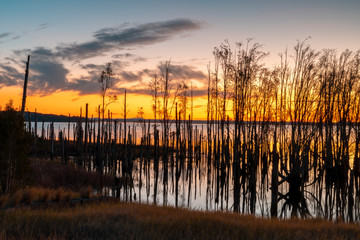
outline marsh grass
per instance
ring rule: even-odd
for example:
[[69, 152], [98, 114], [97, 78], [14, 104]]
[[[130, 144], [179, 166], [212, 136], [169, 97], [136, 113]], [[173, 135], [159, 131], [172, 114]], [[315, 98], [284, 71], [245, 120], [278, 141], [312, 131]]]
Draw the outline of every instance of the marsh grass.
[[[84, 168], [78, 167], [74, 164], [69, 162], [67, 165], [54, 161], [52, 162], [47, 160], [37, 159], [32, 159], [31, 164], [32, 171], [30, 173], [27, 177], [26, 182], [30, 183], [34, 186], [40, 186], [46, 188], [58, 189], [60, 187], [64, 189], [73, 191], [78, 192], [85, 188], [85, 189], [89, 186], [95, 189], [100, 189], [100, 174], [97, 172], [90, 172], [85, 170]], [[107, 176], [103, 176], [104, 185], [108, 186], [113, 183], [113, 178]]]
[[238, 214], [214, 212], [199, 212], [167, 207], [161, 207], [129, 203], [103, 203], [80, 206], [74, 208], [34, 210], [26, 209], [17, 209], [0, 213], [0, 225], [3, 226], [0, 231], [0, 238], [7, 239], [127, 239], [269, 239], [273, 240], [282, 239], [360, 239], [360, 227], [356, 224], [335, 223], [318, 219], [304, 220], [294, 219], [288, 220], [260, 219], [253, 216], [243, 216]]
[[93, 192], [93, 188], [90, 186], [86, 186], [88, 187], [82, 187], [84, 188], [80, 189], [80, 197], [85, 198], [90, 198], [94, 195], [92, 194]]
[[39, 187], [32, 187], [17, 191], [13, 194], [7, 194], [0, 197], [0, 207], [16, 207], [21, 204], [26, 206], [30, 205], [34, 202], [44, 203], [48, 203], [50, 201], [57, 202], [66, 201], [70, 201], [71, 199], [75, 199], [80, 197], [79, 193], [68, 190], [62, 188], [54, 189], [50, 189]]
[[[0, 196], [0, 208], [11, 208], [21, 206], [28, 206], [35, 202], [39, 203], [60, 202], [64, 201], [68, 202], [74, 199], [83, 198], [90, 198], [95, 196], [93, 193], [93, 189], [99, 187], [100, 175], [95, 172], [88, 172], [81, 168], [77, 168], [74, 164], [65, 165], [55, 161], [51, 162], [47, 160], [32, 159], [31, 164], [31, 170], [23, 181], [28, 183], [23, 185], [21, 189], [19, 186], [18, 190]], [[111, 182], [110, 177], [104, 177], [104, 181], [107, 185]]]

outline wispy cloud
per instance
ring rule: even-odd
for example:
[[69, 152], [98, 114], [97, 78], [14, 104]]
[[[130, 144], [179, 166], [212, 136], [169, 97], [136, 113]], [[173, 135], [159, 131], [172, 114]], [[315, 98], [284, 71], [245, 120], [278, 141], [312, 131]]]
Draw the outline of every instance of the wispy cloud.
[[0, 35], [0, 39], [3, 38], [7, 37], [12, 34], [9, 32], [5, 32], [7, 33], [1, 33]]
[[13, 33], [7, 32], [4, 33], [0, 33], [0, 44], [3, 43], [7, 42], [11, 40], [12, 40], [12, 38], [10, 39], [7, 38], [10, 37], [14, 34]]
[[35, 30], [36, 31], [37, 31], [47, 28], [49, 24], [47, 23], [42, 23], [44, 24], [39, 24]]
[[118, 50], [127, 47], [134, 47], [155, 44], [169, 40], [185, 32], [199, 29], [202, 27], [202, 23], [188, 19], [176, 19], [174, 20], [142, 24], [130, 27], [128, 26], [122, 26], [115, 28], [106, 28], [98, 30], [93, 34], [94, 40], [88, 41], [89, 42], [64, 44], [57, 47], [56, 49], [59, 55], [65, 59], [73, 60], [78, 58], [79, 60], [93, 57], [101, 55], [112, 50]]
[[192, 20], [186, 19], [176, 19], [168, 21], [160, 22], [150, 23], [139, 25], [134, 27], [126, 28], [121, 27], [119, 28], [106, 28], [95, 32], [94, 37], [98, 40], [104, 42], [115, 43], [123, 45], [145, 45], [152, 44], [170, 39], [176, 34], [182, 33], [186, 31], [199, 29], [201, 27], [201, 23]]
[[126, 54], [116, 54], [112, 55], [112, 58], [117, 59], [123, 59], [130, 60], [136, 63], [137, 62], [146, 62], [147, 60], [146, 58], [142, 57], [129, 53], [124, 53]]
[[[21, 34], [18, 34], [10, 32], [0, 33], [0, 44], [3, 43], [8, 42], [19, 39], [23, 36], [21, 35], [25, 35], [29, 32], [26, 31]], [[48, 27], [48, 23], [44, 23], [39, 25], [33, 30], [30, 30], [30, 32], [38, 31], [44, 29]]]

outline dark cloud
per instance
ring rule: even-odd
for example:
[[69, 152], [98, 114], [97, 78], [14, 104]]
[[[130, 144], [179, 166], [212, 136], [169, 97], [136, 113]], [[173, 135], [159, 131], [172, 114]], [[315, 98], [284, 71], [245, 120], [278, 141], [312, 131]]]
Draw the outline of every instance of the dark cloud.
[[[86, 71], [85, 75], [72, 80], [68, 79], [68, 75], [70, 71], [66, 68], [52, 50], [44, 48], [38, 48], [32, 51], [30, 66], [29, 89], [31, 94], [35, 93], [45, 95], [51, 94], [56, 91], [67, 90], [77, 91], [80, 95], [93, 94], [99, 93], [99, 87], [98, 78], [105, 65], [89, 64], [79, 65], [80, 68]], [[113, 78], [113, 90], [115, 94], [120, 94], [124, 91], [123, 84], [132, 83], [132, 87], [127, 89], [129, 93], [146, 94], [150, 94], [148, 82], [155, 75], [161, 76], [161, 64], [155, 69], [145, 69], [136, 72], [132, 71], [126, 71], [122, 70], [122, 61], [112, 61], [113, 69], [116, 75]], [[191, 66], [185, 65], [171, 65], [170, 70], [173, 88], [175, 89], [178, 84], [184, 81], [189, 84], [190, 80], [206, 80], [205, 74]], [[9, 62], [8, 66], [4, 64], [0, 65], [0, 82], [2, 86], [10, 86], [22, 83], [24, 75], [15, 68], [11, 67]], [[193, 88], [193, 96], [201, 96], [206, 94], [203, 90]], [[20, 66], [25, 67], [25, 62], [22, 60]], [[22, 55], [28, 52], [25, 49]]]
[[29, 89], [36, 93], [40, 93], [46, 95], [51, 93], [55, 91], [64, 89], [67, 83], [67, 78], [66, 76], [69, 72], [69, 70], [65, 68], [63, 64], [56, 61], [50, 61], [53, 59], [48, 59], [41, 61], [34, 61], [31, 65], [31, 76], [32, 80], [29, 83]]
[[205, 80], [207, 79], [206, 75], [201, 71], [195, 70], [192, 66], [186, 65], [170, 65], [170, 73], [171, 73], [173, 78], [179, 80], [187, 80], [196, 79], [200, 81]]
[[93, 78], [94, 79], [83, 77], [85, 78], [79, 79], [73, 80], [73, 81], [68, 83], [64, 89], [64, 90], [68, 90], [77, 91], [80, 95], [93, 94], [99, 93], [99, 84], [97, 81], [97, 79]]
[[[178, 85], [180, 83], [184, 81], [186, 82], [190, 82], [190, 80], [207, 81], [206, 75], [202, 72], [189, 65], [170, 65], [170, 77], [174, 85]], [[147, 86], [146, 83], [144, 86], [143, 80], [144, 78], [148, 79], [152, 79], [155, 75], [160, 76], [164, 73], [163, 64], [159, 64], [157, 69], [144, 69], [140, 71], [136, 72], [123, 71], [118, 74], [119, 79], [120, 82], [124, 81], [125, 82], [134, 82], [138, 81], [142, 87]]]
[[[98, 78], [105, 65], [101, 65], [90, 63], [82, 64], [80, 60], [101, 56], [108, 52], [123, 49], [129, 49], [151, 44], [162, 42], [184, 34], [202, 27], [202, 23], [187, 19], [176, 19], [174, 20], [150, 23], [131, 26], [127, 24], [114, 28], [107, 28], [101, 29], [93, 34], [93, 40], [81, 43], [76, 43], [61, 44], [53, 49], [41, 47], [30, 49], [15, 50], [13, 56], [5, 59], [7, 63], [0, 63], [0, 86], [11, 86], [23, 82], [25, 63], [25, 59], [27, 55], [31, 55], [30, 66], [29, 87], [30, 93], [37, 93], [46, 95], [56, 91], [69, 90], [77, 91], [81, 94], [93, 94], [99, 92], [99, 87]], [[146, 59], [130, 53], [113, 54], [112, 66], [115, 73], [114, 79], [114, 86], [120, 86], [124, 83], [132, 82], [136, 87], [127, 90], [132, 93], [149, 94], [147, 79], [152, 78], [155, 74], [161, 75], [160, 69], [144, 69], [138, 72], [124, 71], [123, 69], [133, 63], [138, 62], [145, 62]], [[190, 66], [184, 65], [172, 65], [171, 68], [172, 77], [175, 82], [182, 80], [195, 79], [201, 80], [206, 78], [204, 74]], [[64, 60], [86, 72], [83, 76], [76, 79], [69, 79], [70, 71], [64, 64]], [[1, 33], [0, 38], [5, 40], [12, 36], [12, 33]], [[38, 25], [38, 30], [45, 28], [49, 25], [46, 23]], [[124, 92], [122, 88], [115, 88], [114, 91], [120, 93]], [[13, 36], [14, 39], [19, 36]]]
[[104, 65], [90, 64], [86, 64], [84, 65], [80, 64], [80, 67], [85, 70], [92, 71], [94, 71], [95, 70], [100, 72], [102, 69], [103, 71]]
[[[50, 49], [42, 47], [39, 47], [32, 50], [28, 49], [18, 50], [14, 51], [14, 57], [10, 58], [7, 58], [9, 67], [11, 65], [16, 65], [18, 69], [25, 69], [26, 63], [26, 56], [31, 55], [29, 67], [30, 68], [29, 75], [29, 81], [28, 86], [29, 90], [29, 94], [34, 93], [38, 93], [44, 95], [51, 94], [52, 92], [64, 89], [68, 81], [67, 79], [67, 75], [69, 71], [63, 64], [54, 51]], [[0, 78], [9, 75], [14, 76], [19, 81], [23, 81], [24, 73], [16, 75], [17, 74], [8, 70], [5, 72], [0, 73]]]
[[8, 65], [2, 64], [0, 62], [0, 88], [6, 86], [13, 86], [19, 84], [21, 78], [24, 78], [24, 74], [19, 72], [18, 70]]
[[124, 71], [119, 74], [121, 80], [125, 81], [126, 82], [131, 82], [140, 81], [141, 79], [142, 74], [143, 73], [139, 72], [136, 74], [132, 72]]
[[181, 33], [185, 31], [193, 30], [201, 28], [201, 23], [186, 19], [176, 19], [174, 20], [143, 24], [138, 26], [124, 29], [125, 28], [110, 28], [102, 29], [94, 33], [94, 37], [100, 41], [105, 42], [109, 42], [124, 45], [145, 45], [152, 44], [170, 39], [175, 34]]
[[188, 19], [176, 19], [174, 20], [143, 24], [132, 27], [127, 27], [121, 26], [117, 28], [106, 28], [98, 30], [94, 34], [94, 40], [82, 43], [63, 44], [63, 45], [57, 47], [56, 49], [61, 57], [72, 60], [77, 59], [85, 59], [101, 55], [111, 50], [118, 49], [122, 49], [126, 47], [140, 46], [154, 44], [168, 40], [179, 34], [189, 31], [198, 29], [202, 27], [202, 23]]
[[7, 33], [1, 33], [0, 35], [0, 39], [3, 38], [7, 37], [12, 34], [9, 32], [5, 32]]
[[55, 57], [56, 55], [56, 54], [53, 50], [42, 47], [37, 47], [39, 48], [34, 48], [36, 49], [31, 52], [31, 55], [35, 55], [41, 57], [41, 58], [46, 57], [44, 58]]
[[[138, 72], [132, 72], [124, 71], [118, 74], [118, 83], [127, 83], [131, 82], [133, 84], [131, 88], [127, 88], [127, 92], [130, 93], [149, 95], [151, 94], [149, 87], [149, 79], [153, 79], [154, 75], [161, 76], [163, 71], [162, 70], [163, 66], [164, 65], [160, 64], [157, 69], [144, 69]], [[175, 90], [180, 83], [185, 81], [188, 84], [190, 92], [190, 80], [206, 81], [207, 78], [204, 73], [195, 69], [194, 67], [186, 65], [170, 65], [171, 88]], [[203, 96], [207, 94], [207, 90], [198, 89], [193, 86], [193, 96]], [[115, 90], [118, 92], [122, 93], [125, 89], [120, 87]]]
[[77, 43], [67, 44], [63, 44], [59, 46], [56, 47], [57, 52], [58, 53], [56, 54], [64, 59], [73, 60], [78, 60], [90, 58], [104, 55], [104, 53], [114, 49], [114, 46], [108, 43], [97, 41], [90, 41], [88, 42], [83, 43], [79, 44]]

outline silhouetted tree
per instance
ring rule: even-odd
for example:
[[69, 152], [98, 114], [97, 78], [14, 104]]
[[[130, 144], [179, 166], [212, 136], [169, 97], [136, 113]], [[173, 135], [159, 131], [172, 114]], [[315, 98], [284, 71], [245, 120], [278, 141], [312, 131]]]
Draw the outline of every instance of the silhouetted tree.
[[144, 111], [143, 107], [138, 107], [137, 117], [139, 118], [143, 118], [144, 116]]
[[31, 137], [30, 134], [25, 131], [24, 120], [23, 116], [14, 109], [12, 100], [11, 99], [5, 107], [4, 111], [0, 112], [0, 181], [1, 185], [0, 187], [1, 193], [5, 194], [13, 189], [15, 181], [19, 179], [28, 171], [29, 161], [27, 156], [30, 150]]
[[[102, 134], [103, 136], [104, 126], [104, 121], [105, 111], [108, 105], [116, 101], [117, 99], [117, 95], [115, 95], [109, 96], [109, 100], [106, 104], [105, 100], [108, 90], [112, 87], [113, 83], [112, 78], [115, 74], [112, 69], [111, 64], [112, 63], [107, 63], [105, 68], [106, 69], [101, 72], [100, 79], [99, 77], [98, 81], [100, 85], [100, 92], [102, 99], [102, 107], [101, 111], [102, 117]], [[102, 139], [103, 141], [103, 137], [102, 135]]]

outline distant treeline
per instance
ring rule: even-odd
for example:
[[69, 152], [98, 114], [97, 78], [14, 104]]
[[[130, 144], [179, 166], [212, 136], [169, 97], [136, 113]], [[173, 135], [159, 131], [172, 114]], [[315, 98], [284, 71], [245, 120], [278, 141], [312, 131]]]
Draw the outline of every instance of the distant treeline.
[[[46, 114], [31, 112], [25, 112], [25, 120], [28, 122], [30, 118], [31, 123], [36, 121], [39, 122], [70, 122], [76, 122], [79, 120], [79, 116], [70, 116], [60, 115], [50, 114]], [[134, 122], [140, 121], [143, 119], [137, 118], [130, 118], [132, 119], [127, 119], [127, 121]], [[83, 116], [82, 119], [85, 119]], [[96, 119], [98, 118], [93, 118]]]
[[44, 121], [45, 122], [76, 122], [78, 118], [79, 117], [73, 116], [71, 117], [63, 115], [47, 114], [38, 113], [32, 112], [26, 112], [24, 116], [26, 121], [29, 121], [29, 118], [31, 122], [36, 122], [34, 121], [40, 122]]

